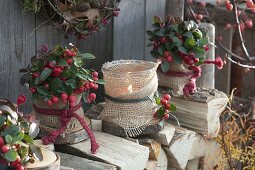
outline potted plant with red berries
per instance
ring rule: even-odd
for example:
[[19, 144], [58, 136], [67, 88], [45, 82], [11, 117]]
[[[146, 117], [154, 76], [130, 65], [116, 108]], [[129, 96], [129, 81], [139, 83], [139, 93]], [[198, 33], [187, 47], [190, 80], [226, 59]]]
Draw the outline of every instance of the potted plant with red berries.
[[195, 22], [191, 21], [182, 21], [178, 18], [174, 18], [170, 16], [164, 21], [155, 15], [153, 23], [153, 30], [147, 32], [151, 42], [148, 46], [152, 46], [151, 55], [162, 63], [158, 69], [159, 85], [171, 88], [173, 95], [178, 96], [187, 96], [195, 92], [196, 88], [196, 79], [201, 76], [201, 65], [206, 64], [215, 64], [220, 70], [223, 66], [223, 62], [220, 57], [213, 61], [206, 59], [206, 51], [208, 51], [210, 42], [207, 36], [207, 31], [199, 27]]
[[30, 120], [25, 119], [18, 111], [17, 107], [25, 102], [25, 96], [20, 95], [18, 99], [18, 106], [13, 103], [9, 101], [4, 99], [0, 99], [0, 130], [1, 134], [0, 135], [0, 169], [5, 169], [24, 170], [27, 164], [34, 163], [35, 159], [43, 160], [43, 156], [40, 148], [34, 144], [33, 139], [38, 135], [39, 129], [37, 122]]
[[47, 46], [43, 45], [40, 53], [36, 56], [31, 58], [31, 66], [26, 69], [20, 70], [28, 73], [23, 75], [21, 79], [23, 84], [27, 84], [32, 94], [32, 101], [36, 117], [40, 120], [40, 126], [42, 133], [44, 136], [42, 139], [44, 144], [53, 143], [75, 143], [81, 141], [90, 137], [92, 145], [91, 144], [93, 154], [98, 147], [92, 132], [89, 127], [91, 121], [86, 117], [84, 116], [84, 112], [81, 106], [81, 99], [83, 98], [84, 102], [90, 103], [96, 99], [96, 94], [91, 91], [97, 90], [99, 84], [104, 82], [98, 79], [98, 74], [96, 71], [83, 68], [84, 60], [89, 59], [94, 59], [95, 57], [89, 53], [82, 53], [70, 43], [70, 48], [58, 46], [49, 51]]

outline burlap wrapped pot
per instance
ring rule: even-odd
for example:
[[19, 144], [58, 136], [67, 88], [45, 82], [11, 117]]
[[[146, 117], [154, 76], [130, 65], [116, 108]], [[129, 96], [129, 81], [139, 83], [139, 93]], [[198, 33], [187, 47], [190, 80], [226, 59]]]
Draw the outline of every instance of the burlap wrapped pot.
[[[67, 126], [67, 127], [62, 135], [58, 137], [55, 143], [59, 144], [70, 143], [76, 143], [89, 138], [79, 121], [74, 117], [72, 117], [70, 121]], [[42, 137], [50, 133], [50, 131], [57, 130], [59, 129], [61, 125], [60, 118], [59, 116], [53, 115], [46, 115], [39, 112], [34, 111], [34, 114], [36, 117], [40, 122], [40, 136]], [[51, 105], [53, 106], [48, 106], [46, 102], [39, 98], [38, 98], [32, 102], [38, 108], [48, 109], [57, 110], [61, 110], [66, 109], [67, 105], [68, 104], [63, 104], [61, 100], [58, 104]], [[90, 120], [86, 117], [84, 116], [84, 112], [81, 106], [80, 108], [75, 111], [75, 113], [82, 117], [86, 124], [90, 126]], [[81, 101], [81, 95], [77, 95], [75, 102], [77, 106]]]
[[[171, 75], [171, 76], [166, 73], [164, 73], [159, 69], [158, 68], [157, 72], [159, 80], [159, 86], [167, 87], [172, 89], [172, 95], [177, 96], [182, 96], [183, 94], [183, 89], [185, 85], [189, 82], [191, 75], [189, 76], [175, 76]], [[169, 62], [170, 67], [170, 71], [183, 73], [187, 74], [191, 72], [184, 64], [178, 64], [174, 62], [170, 63]]]
[[152, 62], [141, 61], [135, 60], [117, 60], [109, 63], [105, 63], [102, 68], [103, 73], [105, 82], [105, 96], [106, 104], [101, 114], [101, 117], [103, 120], [122, 127], [125, 131], [127, 135], [131, 136], [135, 136], [139, 135], [146, 126], [156, 123], [153, 119], [154, 108], [155, 106], [153, 98], [158, 86], [158, 81], [156, 71], [159, 64]]

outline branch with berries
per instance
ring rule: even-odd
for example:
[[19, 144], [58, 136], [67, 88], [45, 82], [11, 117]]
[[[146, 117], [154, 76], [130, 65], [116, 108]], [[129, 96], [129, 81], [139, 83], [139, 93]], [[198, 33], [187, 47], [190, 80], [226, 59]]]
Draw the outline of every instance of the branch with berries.
[[[254, 68], [255, 56], [251, 56], [249, 53], [245, 44], [245, 41], [243, 37], [243, 33], [245, 29], [249, 29], [253, 28], [253, 20], [248, 18], [247, 12], [251, 12], [254, 13], [255, 11], [255, 5], [253, 1], [251, 0], [237, 0], [239, 1], [231, 0], [226, 0], [225, 3], [225, 7], [227, 11], [232, 12], [235, 19], [234, 23], [233, 24], [227, 23], [225, 29], [224, 27], [223, 31], [227, 30], [231, 28], [235, 28], [238, 32], [238, 35], [240, 39], [240, 43], [244, 56], [244, 57], [238, 55], [234, 53], [223, 45], [221, 42], [223, 38], [221, 35], [217, 36], [216, 41], [216, 42], [230, 57], [225, 57], [229, 60], [229, 61], [238, 65], [242, 67], [250, 68]], [[199, 23], [205, 19], [208, 22], [212, 22], [212, 18], [206, 8], [206, 3], [201, 1], [202, 2], [199, 2], [200, 5], [204, 10], [205, 15], [201, 14], [197, 14], [195, 13], [193, 8], [192, 7], [193, 1], [191, 0], [185, 0], [186, 3], [191, 15], [197, 23]], [[217, 0], [217, 5], [222, 5], [221, 1]], [[244, 5], [245, 3], [245, 7], [243, 7]], [[234, 58], [229, 59], [232, 57]]]
[[41, 52], [36, 56], [31, 58], [31, 66], [25, 69], [21, 69], [20, 72], [26, 72], [26, 74], [21, 77], [21, 85], [27, 84], [32, 94], [32, 98], [35, 99], [39, 98], [44, 100], [49, 106], [62, 102], [63, 104], [67, 104], [71, 107], [75, 107], [76, 96], [82, 95], [85, 102], [90, 103], [96, 99], [96, 95], [93, 91], [98, 90], [98, 84], [104, 84], [103, 80], [99, 79], [96, 71], [83, 68], [84, 61], [89, 59], [93, 59], [96, 57], [89, 53], [83, 53], [79, 52], [77, 48], [70, 44], [70, 48], [58, 46], [49, 51], [47, 45], [42, 45]]
[[155, 99], [157, 106], [157, 111], [154, 113], [153, 117], [160, 120], [164, 119], [168, 119], [170, 116], [170, 112], [172, 112], [176, 110], [176, 106], [175, 105], [170, 103], [171, 96], [168, 94], [164, 94], [163, 98], [158, 97], [156, 98]]

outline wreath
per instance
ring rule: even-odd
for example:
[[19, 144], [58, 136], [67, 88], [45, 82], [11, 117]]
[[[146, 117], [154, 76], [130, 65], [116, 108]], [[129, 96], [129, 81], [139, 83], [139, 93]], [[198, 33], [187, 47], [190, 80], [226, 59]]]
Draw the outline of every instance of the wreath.
[[67, 38], [69, 34], [75, 34], [79, 39], [83, 39], [87, 37], [90, 33], [101, 31], [110, 21], [113, 16], [119, 16], [119, 10], [118, 5], [121, 0], [22, 0], [21, 3], [24, 10], [35, 13], [39, 13], [45, 15], [48, 19], [48, 21], [52, 22], [55, 27], [65, 33], [65, 37]]

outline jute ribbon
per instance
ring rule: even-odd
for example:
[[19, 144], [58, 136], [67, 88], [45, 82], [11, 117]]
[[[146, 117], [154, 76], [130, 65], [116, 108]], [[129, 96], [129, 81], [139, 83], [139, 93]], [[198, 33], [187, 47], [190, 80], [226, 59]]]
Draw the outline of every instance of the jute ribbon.
[[51, 116], [49, 115], [59, 116], [60, 121], [61, 125], [59, 129], [57, 130], [52, 131], [46, 136], [42, 138], [43, 144], [48, 145], [46, 144], [53, 143], [54, 143], [59, 135], [63, 133], [66, 129], [70, 121], [73, 117], [77, 119], [86, 131], [90, 139], [91, 143], [91, 151], [94, 155], [99, 146], [96, 141], [95, 137], [93, 133], [89, 127], [80, 115], [79, 116], [76, 112], [81, 106], [81, 102], [73, 108], [61, 110], [49, 109], [38, 108], [37, 106], [33, 105], [35, 111], [42, 114]]

